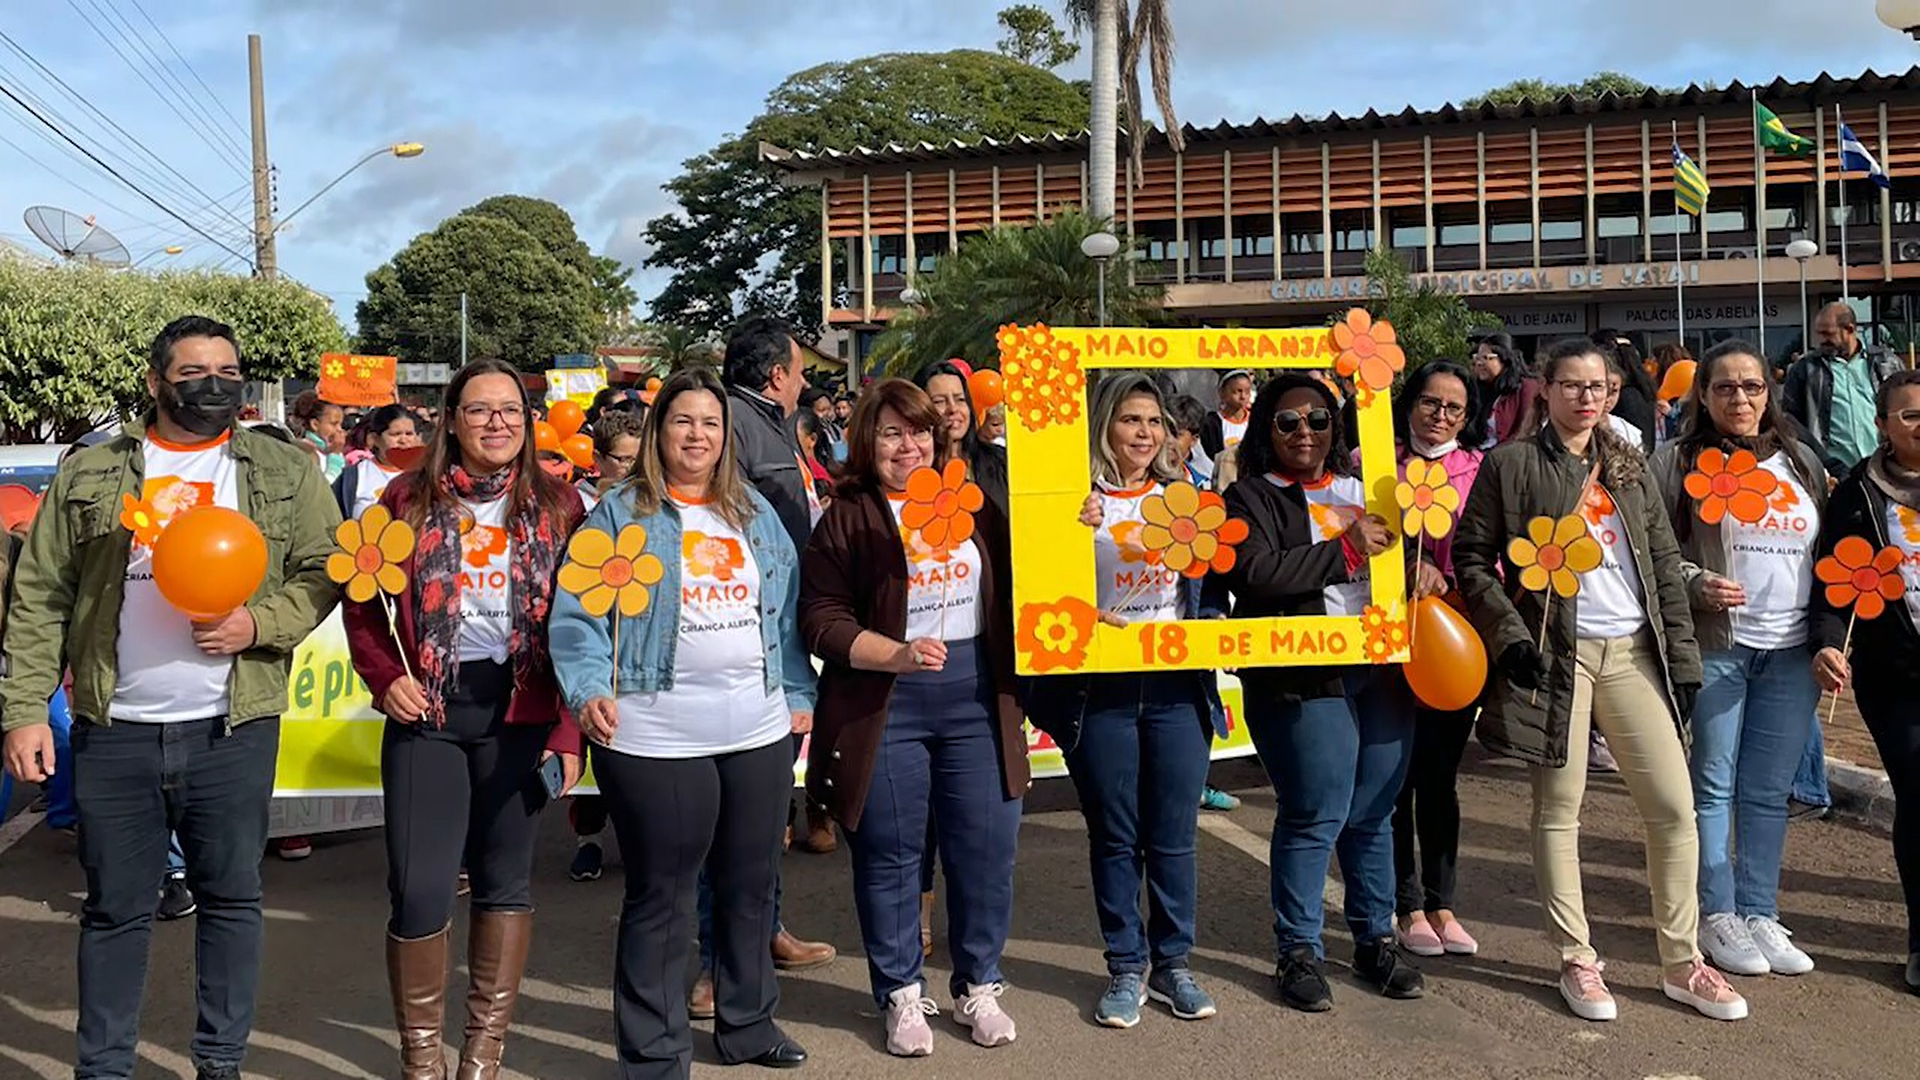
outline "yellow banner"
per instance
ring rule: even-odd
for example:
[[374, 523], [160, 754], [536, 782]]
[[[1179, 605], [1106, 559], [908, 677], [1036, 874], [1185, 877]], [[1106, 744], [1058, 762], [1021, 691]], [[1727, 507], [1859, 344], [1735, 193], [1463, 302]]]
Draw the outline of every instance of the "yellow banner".
[[[355, 798], [380, 795], [380, 742], [385, 719], [375, 710], [367, 688], [352, 669], [342, 620], [337, 611], [296, 649], [287, 710], [283, 718], [275, 790], [277, 799]], [[1232, 676], [1221, 676], [1221, 691], [1229, 722], [1229, 735], [1213, 744], [1214, 759], [1248, 757], [1254, 751], [1242, 718], [1240, 685]], [[1067, 776], [1063, 755], [1049, 737], [1028, 727], [1031, 768], [1036, 779]], [[363, 812], [349, 818], [341, 817], [338, 827], [361, 827], [379, 824]], [[305, 827], [288, 826], [285, 831], [326, 831], [325, 821], [309, 816]], [[795, 768], [795, 783], [801, 783], [805, 774], [804, 755]], [[593, 793], [590, 774], [581, 784], [580, 793]]]

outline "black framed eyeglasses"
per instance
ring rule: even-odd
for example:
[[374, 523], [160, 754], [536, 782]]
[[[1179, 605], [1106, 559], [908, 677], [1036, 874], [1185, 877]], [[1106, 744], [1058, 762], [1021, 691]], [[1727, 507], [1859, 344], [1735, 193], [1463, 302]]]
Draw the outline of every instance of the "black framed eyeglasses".
[[1462, 420], [1466, 414], [1466, 405], [1458, 403], [1450, 402], [1427, 395], [1422, 395], [1415, 402], [1422, 410], [1448, 420]]
[[1275, 413], [1274, 427], [1281, 435], [1291, 435], [1298, 431], [1303, 422], [1314, 433], [1330, 431], [1332, 423], [1332, 413], [1324, 408], [1314, 408], [1303, 414], [1295, 410], [1286, 410]]

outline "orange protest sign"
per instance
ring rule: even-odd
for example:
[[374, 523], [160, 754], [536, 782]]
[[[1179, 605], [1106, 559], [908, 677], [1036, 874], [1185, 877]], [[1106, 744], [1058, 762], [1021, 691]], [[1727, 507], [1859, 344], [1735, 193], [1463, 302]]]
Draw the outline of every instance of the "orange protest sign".
[[374, 407], [397, 402], [396, 358], [391, 356], [368, 356], [328, 353], [320, 357], [320, 376], [316, 390], [319, 397], [326, 402], [347, 407]]

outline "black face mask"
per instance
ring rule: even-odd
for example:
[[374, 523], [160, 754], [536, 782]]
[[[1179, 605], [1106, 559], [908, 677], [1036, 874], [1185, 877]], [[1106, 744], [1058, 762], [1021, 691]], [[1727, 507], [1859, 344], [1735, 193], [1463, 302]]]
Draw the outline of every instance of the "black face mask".
[[230, 428], [241, 406], [244, 385], [243, 381], [211, 376], [161, 384], [160, 404], [170, 419], [189, 432], [202, 437], [213, 437]]

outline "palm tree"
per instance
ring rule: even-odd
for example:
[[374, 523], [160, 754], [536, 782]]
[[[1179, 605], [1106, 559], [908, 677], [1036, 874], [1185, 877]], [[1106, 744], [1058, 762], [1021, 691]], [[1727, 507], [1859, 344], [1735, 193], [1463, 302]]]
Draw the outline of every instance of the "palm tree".
[[645, 327], [643, 340], [657, 362], [663, 362], [669, 372], [697, 364], [711, 366], [716, 363], [721, 350], [714, 340], [684, 326], [668, 323], [656, 323]]
[[1125, 115], [1131, 156], [1138, 173], [1148, 132], [1143, 111], [1139, 66], [1143, 54], [1148, 62], [1154, 96], [1170, 146], [1176, 153], [1184, 150], [1184, 137], [1172, 103], [1172, 71], [1176, 47], [1169, 9], [1170, 0], [1138, 0], [1130, 15], [1127, 0], [1063, 0], [1066, 17], [1076, 32], [1092, 31], [1093, 55], [1089, 176], [1090, 196], [1089, 213], [1096, 219], [1111, 222], [1115, 216], [1116, 169], [1119, 116]]
[[[1055, 326], [1092, 326], [1097, 318], [1098, 266], [1081, 252], [1080, 244], [1089, 234], [1109, 228], [1110, 222], [1067, 209], [1046, 221], [1025, 227], [1010, 226], [968, 238], [957, 252], [938, 258], [932, 272], [919, 276], [914, 286], [920, 295], [912, 310], [897, 316], [874, 350], [890, 374], [908, 374], [929, 362], [958, 357], [977, 367], [997, 367], [996, 331], [1003, 325], [1043, 322]], [[1157, 285], [1128, 283], [1122, 275], [1110, 275], [1107, 287], [1108, 320], [1116, 326], [1143, 325], [1160, 321], [1164, 289]]]

